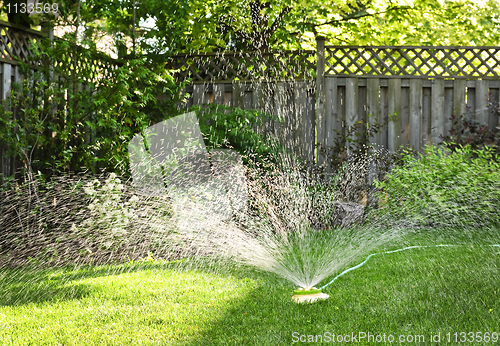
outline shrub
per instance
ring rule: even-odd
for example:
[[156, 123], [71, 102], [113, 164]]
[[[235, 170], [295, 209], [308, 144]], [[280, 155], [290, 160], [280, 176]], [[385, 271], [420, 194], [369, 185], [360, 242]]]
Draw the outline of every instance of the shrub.
[[411, 151], [407, 151], [403, 158], [403, 165], [395, 167], [386, 177], [385, 181], [376, 181], [376, 185], [379, 189], [380, 209], [374, 212], [374, 216], [381, 215], [389, 216], [395, 222], [403, 221], [408, 224], [462, 227], [494, 227], [500, 225], [500, 215], [498, 211], [500, 204], [500, 166], [498, 162], [499, 157], [495, 154], [493, 148], [473, 149], [469, 146], [456, 147], [453, 153], [446, 149], [427, 146], [426, 153], [415, 157]]
[[269, 119], [277, 120], [277, 117], [254, 110], [247, 110], [215, 104], [208, 104], [201, 107], [195, 106], [191, 110], [196, 112], [201, 130], [208, 150], [215, 148], [229, 148], [237, 151], [242, 157], [244, 163], [260, 161], [276, 161], [283, 152], [283, 148], [274, 140], [270, 138], [266, 138], [254, 130], [259, 126]]
[[[493, 148], [497, 156], [492, 156], [492, 158], [500, 156], [500, 127], [496, 127], [490, 128], [480, 123], [473, 118], [474, 114], [468, 108], [466, 114], [459, 117], [451, 116], [452, 123], [453, 125], [448, 136], [441, 136], [443, 144], [452, 151], [466, 145], [470, 145], [472, 149], [480, 149], [486, 146]], [[494, 116], [500, 116], [500, 106], [498, 102], [492, 100], [490, 95], [488, 106], [488, 112]]]

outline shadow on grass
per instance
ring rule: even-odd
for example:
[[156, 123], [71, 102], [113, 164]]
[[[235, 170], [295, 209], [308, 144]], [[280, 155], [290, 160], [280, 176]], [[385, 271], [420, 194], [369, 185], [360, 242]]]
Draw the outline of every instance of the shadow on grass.
[[32, 303], [37, 303], [73, 300], [84, 298], [97, 292], [100, 288], [93, 284], [80, 282], [89, 279], [93, 279], [147, 271], [172, 270], [188, 271], [194, 269], [218, 274], [236, 272], [230, 269], [229, 264], [223, 266], [224, 270], [214, 268], [213, 261], [209, 263], [187, 260], [170, 262], [164, 261], [138, 261], [124, 264], [93, 266], [69, 266], [57, 268], [24, 267], [0, 269], [0, 306], [11, 306], [26, 305]]

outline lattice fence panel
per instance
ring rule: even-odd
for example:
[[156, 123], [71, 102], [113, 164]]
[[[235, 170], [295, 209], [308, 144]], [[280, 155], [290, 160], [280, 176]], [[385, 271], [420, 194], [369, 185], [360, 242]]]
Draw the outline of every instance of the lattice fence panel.
[[500, 47], [374, 47], [346, 46], [326, 46], [325, 51], [325, 59], [326, 65], [325, 70], [327, 75], [365, 75], [398, 76], [441, 77], [500, 77]]
[[42, 34], [37, 33], [32, 30], [21, 30], [10, 26], [10, 25], [0, 22], [0, 58], [11, 60], [19, 59], [25, 62], [32, 61], [33, 55], [31, 48], [32, 44], [36, 42], [40, 42], [43, 38]]
[[[0, 57], [7, 60], [11, 60], [14, 64], [17, 60], [37, 66], [40, 66], [48, 62], [34, 58], [32, 46], [35, 42], [41, 42], [44, 37], [43, 33], [28, 29], [22, 28], [7, 22], [0, 21]], [[116, 70], [121, 64], [103, 53], [97, 55], [79, 46], [76, 55], [77, 53], [76, 73], [82, 81], [96, 83], [109, 77], [113, 70]], [[75, 65], [72, 61], [72, 57], [74, 53], [73, 49], [67, 50], [67, 42], [61, 39], [56, 37], [54, 41], [55, 49], [60, 44], [61, 58], [53, 64], [56, 68], [60, 66], [61, 70], [72, 71], [75, 69]]]
[[[84, 49], [79, 47], [76, 54], [77, 54], [76, 64], [71, 60], [74, 52], [70, 51], [62, 55], [62, 59], [60, 59], [53, 64], [60, 70], [74, 71], [76, 67], [76, 74], [81, 81], [99, 84], [103, 80], [110, 77], [114, 70], [121, 66], [120, 62], [116, 61], [104, 54], [95, 55]], [[56, 40], [56, 46], [59, 40]]]
[[175, 76], [179, 82], [188, 78], [192, 78], [194, 82], [204, 81], [209, 82], [225, 80], [252, 80], [256, 79], [260, 80], [297, 79], [310, 79], [315, 77], [316, 69], [316, 51], [283, 51], [279, 52], [262, 53], [257, 52], [197, 54], [199, 55], [179, 55], [173, 56], [167, 64], [166, 68], [172, 70], [178, 70]]

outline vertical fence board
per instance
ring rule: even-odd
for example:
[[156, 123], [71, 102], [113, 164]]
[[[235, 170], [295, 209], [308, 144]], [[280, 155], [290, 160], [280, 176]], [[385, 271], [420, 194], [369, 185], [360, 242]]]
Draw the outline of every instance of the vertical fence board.
[[233, 100], [233, 92], [231, 91], [224, 91], [224, 104], [227, 106], [232, 107], [234, 103]]
[[306, 155], [307, 151], [306, 146], [306, 128], [307, 124], [306, 117], [307, 112], [306, 109], [307, 103], [306, 99], [307, 97], [306, 82], [297, 82], [292, 86], [294, 87], [293, 91], [294, 95], [293, 102], [294, 100], [294, 113], [295, 117], [292, 121], [293, 137], [294, 148], [296, 153], [301, 159], [306, 160]]
[[244, 105], [245, 99], [245, 84], [238, 81], [234, 81], [232, 85], [232, 97], [233, 103], [232, 107], [239, 108], [244, 108], [245, 104]]
[[419, 152], [421, 148], [422, 130], [422, 98], [423, 92], [422, 83], [422, 79], [410, 79], [410, 99], [409, 122], [409, 142], [410, 146], [414, 148]]
[[[380, 124], [385, 123], [385, 119], [389, 114], [388, 110], [389, 98], [388, 87], [380, 87], [380, 109], [379, 118], [378, 120]], [[388, 149], [388, 124], [382, 127], [379, 131], [378, 136], [378, 143], [381, 149], [382, 148]]]
[[284, 118], [286, 111], [285, 112], [286, 104], [286, 97], [285, 82], [277, 82], [276, 85], [274, 97], [274, 103], [275, 107], [274, 111], [277, 118], [278, 117], [279, 121], [275, 122], [275, 134], [274, 134], [281, 144], [283, 145], [286, 139], [286, 135], [284, 132], [285, 123]]
[[431, 88], [423, 88], [422, 109], [422, 134], [421, 145], [430, 144], [431, 138], [431, 123], [430, 119], [431, 113]]
[[[367, 109], [366, 114], [368, 118], [366, 122], [371, 128], [379, 120], [380, 106], [379, 91], [380, 93], [380, 82], [378, 78], [367, 79]], [[372, 134], [368, 139], [369, 143], [372, 143], [376, 145], [380, 144], [379, 135], [377, 134]]]
[[489, 93], [488, 92], [488, 80], [476, 80], [475, 82], [476, 86], [475, 91], [475, 119], [479, 122], [484, 125], [488, 125], [489, 121], [488, 102]]
[[252, 91], [245, 91], [244, 94], [244, 109], [248, 110], [253, 108], [252, 105], [253, 104], [252, 99], [253, 99], [252, 95]]
[[466, 98], [466, 112], [470, 117], [475, 118], [476, 108], [476, 100], [475, 102], [476, 96], [476, 88], [467, 87]]
[[493, 107], [489, 112], [489, 118], [491, 122], [491, 125], [489, 125], [490, 129], [494, 129], [500, 125], [500, 116], [493, 111], [493, 108], [497, 106], [499, 101], [500, 93], [499, 89], [495, 88], [496, 89], [490, 89], [490, 96], [489, 94], [492, 104], [493, 102]]
[[213, 103], [221, 105], [225, 104], [224, 103], [224, 84], [220, 83], [214, 83], [213, 86]]
[[[465, 93], [466, 91], [466, 79], [455, 79], [453, 85], [453, 115], [456, 119], [460, 119], [460, 117], [466, 113]], [[477, 100], [477, 93], [476, 95], [476, 102]], [[478, 107], [475, 108], [478, 109]]]
[[3, 64], [2, 83], [1, 93], [2, 92], [1, 98], [2, 100], [6, 100], [9, 92], [11, 90], [12, 76], [12, 65], [5, 63]]
[[[358, 85], [358, 78], [347, 78], [346, 81], [345, 104], [345, 110], [346, 128], [351, 128], [355, 125], [358, 120], [359, 115], [358, 110], [358, 94], [359, 90]], [[356, 133], [350, 136], [353, 140], [357, 139]], [[348, 155], [351, 153], [348, 149]]]
[[[259, 111], [263, 111], [265, 99], [264, 98], [263, 87], [262, 83], [256, 83], [252, 84], [253, 89], [251, 95], [251, 108], [252, 108]], [[264, 122], [257, 128], [257, 132], [262, 135], [266, 135], [268, 132], [267, 124], [268, 123]]]
[[199, 106], [203, 104], [208, 102], [206, 92], [206, 86], [203, 84], [194, 84], [193, 87], [193, 105]]
[[440, 136], [444, 134], [444, 116], [445, 106], [444, 108], [445, 98], [444, 79], [435, 79], [432, 81], [431, 94], [432, 92], [431, 99], [432, 104], [431, 109], [431, 142], [435, 145], [440, 143]]
[[315, 128], [315, 112], [314, 105], [315, 107], [314, 89], [311, 85], [306, 85], [306, 115], [305, 113], [306, 121], [306, 136], [305, 140], [306, 150], [306, 160], [309, 162], [314, 162], [314, 158]]
[[410, 95], [408, 87], [401, 87], [401, 116], [400, 120], [401, 128], [400, 136], [401, 142], [400, 142], [402, 146], [409, 146], [409, 106], [410, 101], [409, 98]]
[[285, 119], [284, 133], [285, 135], [284, 143], [289, 152], [294, 153], [298, 152], [295, 141], [296, 126], [295, 121], [296, 112], [295, 108], [294, 97], [294, 83], [287, 82], [285, 91], [286, 99], [284, 115]]
[[388, 124], [388, 150], [392, 153], [399, 149], [402, 142], [401, 139], [402, 130], [401, 126], [402, 100], [402, 96], [401, 79], [397, 78], [398, 79], [388, 79], [388, 114], [391, 118]]
[[453, 88], [445, 88], [444, 115], [444, 132], [443, 136], [449, 136], [452, 128], [452, 119], [451, 119], [453, 111]]
[[[262, 83], [262, 93], [263, 101], [262, 105], [263, 105], [262, 111], [267, 114], [275, 115], [276, 114], [274, 110], [275, 106], [274, 102], [275, 96], [274, 90], [275, 90], [276, 83]], [[274, 136], [275, 126], [275, 121], [272, 119], [266, 119], [266, 134], [269, 136]]]
[[[325, 78], [325, 104], [324, 115], [323, 119], [318, 119], [318, 124], [320, 128], [318, 134], [319, 138], [321, 135], [322, 142], [321, 142], [324, 148], [333, 146], [336, 133], [335, 130], [339, 130], [338, 123], [338, 98], [337, 87], [338, 79], [335, 77], [331, 78]], [[318, 155], [318, 158], [325, 159], [323, 156]], [[325, 161], [318, 161], [321, 165]]]

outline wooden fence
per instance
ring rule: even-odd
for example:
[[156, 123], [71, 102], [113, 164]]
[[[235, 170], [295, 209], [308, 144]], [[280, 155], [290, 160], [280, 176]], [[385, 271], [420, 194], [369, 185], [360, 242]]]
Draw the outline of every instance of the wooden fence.
[[[260, 53], [234, 55], [212, 54], [189, 56], [185, 55], [173, 57], [174, 63], [169, 67], [178, 69], [177, 80], [192, 78], [193, 85], [185, 89], [190, 96], [188, 105], [213, 102], [245, 108], [254, 108], [272, 113], [283, 119], [283, 124], [268, 124], [261, 131], [278, 136], [287, 147], [306, 159], [323, 164], [326, 159], [315, 146], [332, 147], [336, 137], [359, 121], [368, 127], [376, 122], [383, 123], [385, 116], [390, 116], [390, 121], [379, 133], [369, 139], [371, 143], [393, 152], [401, 146], [410, 146], [420, 151], [426, 143], [440, 144], [441, 136], [448, 136], [452, 127], [452, 115], [458, 117], [464, 115], [490, 128], [499, 127], [499, 115], [488, 108], [488, 103], [498, 104], [500, 100], [500, 47], [389, 47], [325, 46], [324, 39], [318, 37], [315, 69], [311, 71], [311, 51], [299, 52], [280, 52], [294, 57], [281, 66], [282, 74], [274, 73], [275, 81], [269, 81], [269, 75], [273, 70], [268, 58]], [[252, 71], [267, 71], [267, 75], [262, 72], [253, 74]]]

